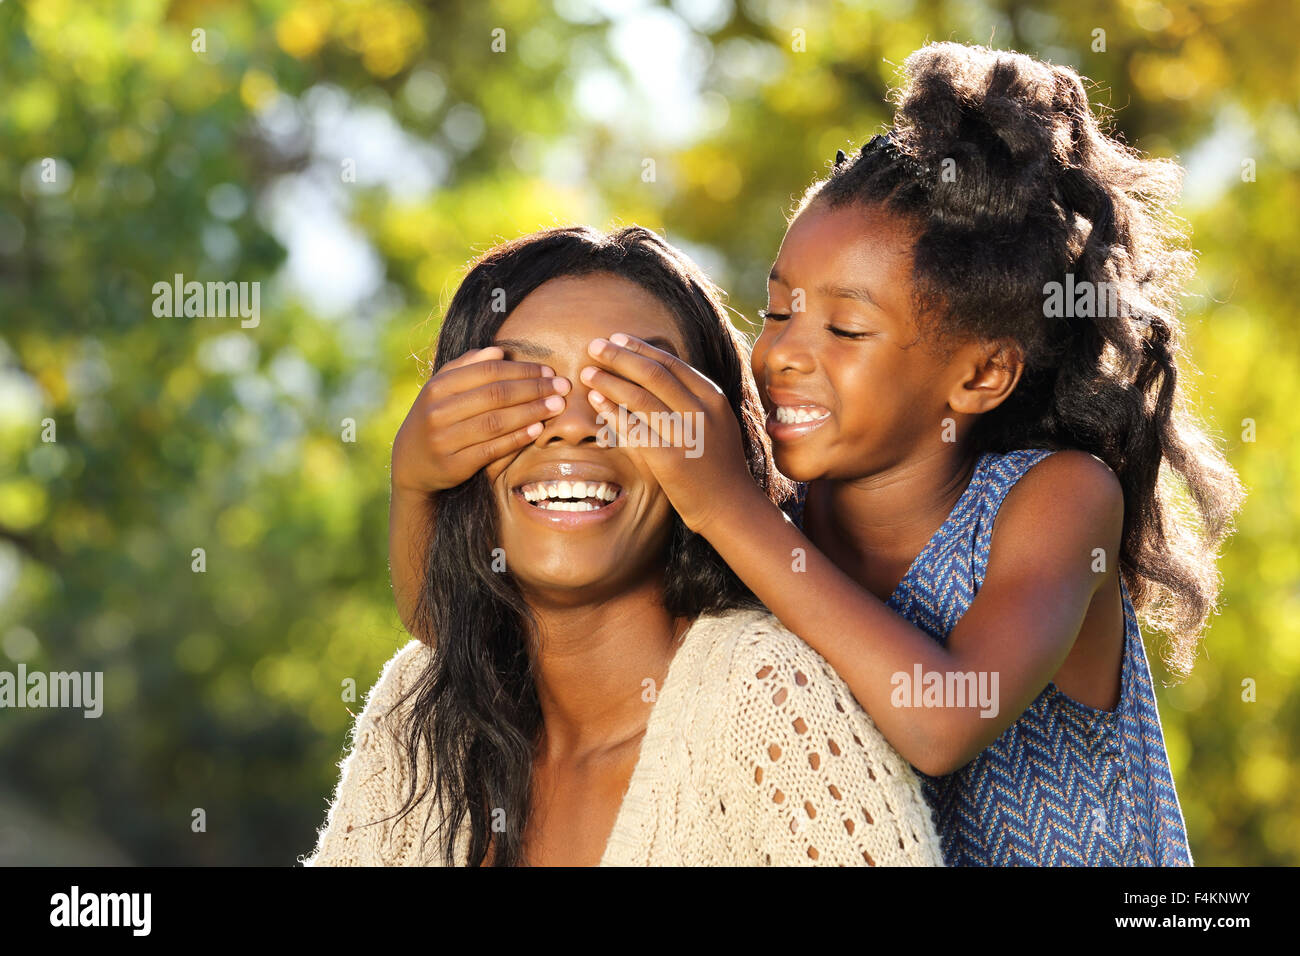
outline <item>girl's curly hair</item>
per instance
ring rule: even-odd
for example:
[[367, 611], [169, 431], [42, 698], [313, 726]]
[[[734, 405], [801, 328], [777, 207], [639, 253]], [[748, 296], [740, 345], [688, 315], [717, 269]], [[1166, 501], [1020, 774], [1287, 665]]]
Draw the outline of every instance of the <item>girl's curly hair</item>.
[[[915, 225], [914, 282], [916, 314], [926, 337], [932, 341], [1013, 340], [1026, 358], [1023, 376], [1009, 399], [977, 421], [970, 438], [975, 452], [1041, 447], [1083, 449], [1105, 461], [1121, 481], [1126, 504], [1120, 569], [1143, 623], [1167, 635], [1163, 658], [1172, 672], [1186, 675], [1220, 587], [1216, 556], [1244, 496], [1241, 483], [1187, 402], [1178, 369], [1190, 370], [1182, 350], [1179, 298], [1195, 258], [1171, 209], [1181, 187], [1182, 169], [1172, 161], [1146, 157], [1107, 134], [1089, 106], [1083, 79], [1073, 70], [1021, 54], [939, 42], [919, 49], [905, 60], [903, 85], [894, 92], [895, 124], [886, 142], [875, 141], [808, 187], [794, 214], [816, 201], [831, 206], [882, 204]], [[1048, 290], [1090, 289], [1099, 308], [1050, 310]], [[1099, 313], [1057, 316], [1054, 311]]]

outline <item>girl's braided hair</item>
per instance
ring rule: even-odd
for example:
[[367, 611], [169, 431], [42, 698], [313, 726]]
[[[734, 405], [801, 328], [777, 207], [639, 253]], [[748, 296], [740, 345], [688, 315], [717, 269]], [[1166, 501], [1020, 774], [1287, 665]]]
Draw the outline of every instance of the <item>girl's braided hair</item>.
[[[1240, 481], [1191, 409], [1179, 379], [1183, 340], [1178, 301], [1194, 260], [1171, 208], [1181, 187], [1182, 169], [1172, 161], [1145, 157], [1106, 134], [1091, 110], [1080, 74], [1021, 54], [940, 42], [915, 51], [904, 63], [904, 83], [895, 93], [895, 127], [850, 157], [840, 152], [829, 175], [809, 186], [794, 214], [816, 201], [833, 207], [879, 203], [908, 219], [915, 228], [913, 279], [918, 326], [929, 342], [1014, 340], [1026, 360], [1023, 376], [1009, 399], [980, 418], [970, 435], [974, 453], [1030, 447], [1080, 448], [1105, 461], [1121, 481], [1126, 503], [1120, 569], [1143, 623], [1167, 635], [1163, 658], [1173, 673], [1186, 674], [1220, 587], [1216, 556], [1244, 496]], [[1052, 282], [1058, 290], [1090, 290], [1096, 308], [1052, 308]]]

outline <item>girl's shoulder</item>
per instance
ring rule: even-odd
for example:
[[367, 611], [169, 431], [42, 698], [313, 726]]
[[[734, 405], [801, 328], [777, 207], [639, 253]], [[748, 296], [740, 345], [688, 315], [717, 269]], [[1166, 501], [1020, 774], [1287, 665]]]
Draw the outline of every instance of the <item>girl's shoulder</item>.
[[978, 457], [970, 483], [954, 511], [954, 518], [966, 513], [980, 524], [989, 524], [1004, 511], [1004, 502], [1010, 510], [1057, 511], [1062, 507], [1087, 512], [1090, 520], [1120, 510], [1122, 516], [1123, 490], [1118, 478], [1109, 466], [1098, 457], [1078, 449], [1027, 448], [1001, 452], [985, 452]]
[[1081, 450], [1067, 449], [1025, 449], [982, 456], [980, 465], [985, 471], [985, 482], [992, 492], [986, 496], [997, 507], [1005, 497], [1008, 507], [1021, 511], [1061, 513], [1064, 509], [1091, 523], [1101, 520], [1122, 520], [1124, 501], [1123, 487], [1114, 471], [1097, 456]]
[[1021, 448], [1002, 452], [985, 452], [978, 457], [977, 468], [986, 469], [998, 475], [1017, 479], [1035, 470], [1039, 475], [1049, 471], [1059, 476], [1081, 478], [1085, 480], [1106, 480], [1107, 476], [1114, 479], [1114, 472], [1102, 459], [1084, 450], [1073, 448]]
[[1004, 566], [1025, 568], [1076, 567], [1078, 554], [1097, 556], [1097, 550], [1116, 556], [1121, 548], [1125, 503], [1122, 485], [1108, 465], [1091, 454], [1075, 449], [1027, 449], [981, 456], [974, 480], [949, 521], [966, 529], [962, 535], [953, 535], [946, 554], [959, 547], [969, 553], [969, 570], [976, 586], [984, 584], [992, 552], [1001, 553]]

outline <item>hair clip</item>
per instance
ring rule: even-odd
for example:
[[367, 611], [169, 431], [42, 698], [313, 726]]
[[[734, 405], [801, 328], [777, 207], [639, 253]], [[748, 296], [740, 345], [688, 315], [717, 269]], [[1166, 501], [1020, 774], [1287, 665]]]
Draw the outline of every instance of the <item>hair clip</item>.
[[[887, 137], [878, 133], [865, 143], [863, 145], [859, 153], [860, 156], [878, 148], [891, 145], [891, 142], [887, 142]], [[849, 159], [842, 149], [837, 149], [835, 156], [834, 165], [836, 168], [842, 165]]]
[[926, 188], [930, 188], [936, 178], [931, 167], [902, 149], [895, 130], [892, 128], [883, 135], [879, 134], [873, 137], [864, 148], [878, 148], [887, 150], [893, 158], [903, 166], [919, 184]]
[[[931, 179], [928, 168], [900, 149], [892, 127], [887, 133], [874, 135], [864, 143], [858, 154], [858, 158], [879, 150], [885, 150], [924, 185], [928, 185]], [[837, 168], [847, 161], [847, 157], [843, 150], [837, 150], [834, 164]]]

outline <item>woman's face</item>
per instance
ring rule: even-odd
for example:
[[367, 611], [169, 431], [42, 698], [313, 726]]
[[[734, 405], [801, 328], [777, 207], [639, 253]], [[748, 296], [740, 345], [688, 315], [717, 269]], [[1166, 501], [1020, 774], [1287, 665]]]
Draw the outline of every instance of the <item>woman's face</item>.
[[777, 466], [786, 476], [803, 482], [819, 478], [847, 479], [875, 473], [906, 456], [918, 439], [938, 436], [947, 407], [948, 379], [929, 350], [919, 346], [912, 301], [912, 234], [901, 220], [881, 209], [850, 205], [833, 209], [815, 200], [793, 221], [783, 241], [769, 281], [769, 314], [752, 352], [752, 368], [763, 402]]
[[572, 384], [563, 412], [547, 420], [536, 440], [511, 457], [500, 460], [485, 468], [500, 516], [500, 542], [507, 568], [526, 595], [564, 606], [583, 604], [622, 593], [647, 579], [662, 579], [673, 507], [651, 474], [636, 457], [616, 444], [615, 422], [607, 428], [587, 399], [588, 388], [579, 378], [580, 368], [594, 363], [586, 350], [590, 340], [622, 331], [689, 359], [684, 339], [672, 314], [660, 301], [633, 281], [607, 274], [552, 279], [537, 288], [514, 309], [493, 338], [509, 360], [545, 363]]

